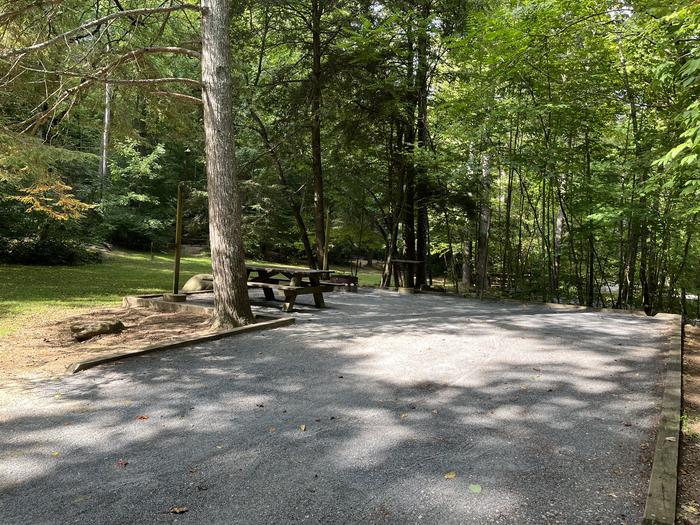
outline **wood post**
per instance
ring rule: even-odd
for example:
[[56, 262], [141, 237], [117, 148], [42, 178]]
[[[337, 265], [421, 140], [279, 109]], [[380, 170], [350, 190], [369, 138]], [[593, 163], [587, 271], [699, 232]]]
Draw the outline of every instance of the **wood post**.
[[330, 232], [330, 209], [326, 207], [325, 218], [324, 246], [322, 269], [327, 270], [329, 269], [329, 259], [328, 255]]
[[181, 255], [182, 231], [182, 225], [184, 206], [184, 182], [178, 183], [177, 198], [176, 223], [175, 246], [174, 268], [173, 285], [173, 294], [178, 294], [179, 290], [180, 261]]

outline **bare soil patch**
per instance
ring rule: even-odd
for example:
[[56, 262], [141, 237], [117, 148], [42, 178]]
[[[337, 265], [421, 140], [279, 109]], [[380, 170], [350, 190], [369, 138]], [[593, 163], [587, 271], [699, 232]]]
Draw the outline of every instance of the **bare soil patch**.
[[[123, 350], [135, 350], [157, 343], [168, 342], [180, 338], [213, 333], [208, 316], [189, 312], [164, 313], [142, 308], [103, 308], [90, 310], [58, 320], [39, 321], [10, 335], [0, 338], [0, 383], [60, 376], [67, 373], [67, 366], [78, 361], [95, 358]], [[70, 327], [73, 323], [114, 319], [120, 319], [126, 327], [121, 333], [102, 335], [81, 343], [74, 340], [71, 334]]]
[[677, 523], [684, 525], [700, 525], [700, 327], [687, 325], [685, 329], [683, 364], [683, 424], [681, 437], [680, 450], [677, 507]]

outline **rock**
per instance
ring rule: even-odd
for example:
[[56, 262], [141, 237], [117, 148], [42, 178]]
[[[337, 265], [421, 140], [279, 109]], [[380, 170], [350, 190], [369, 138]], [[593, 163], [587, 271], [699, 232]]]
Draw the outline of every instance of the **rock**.
[[190, 278], [181, 289], [182, 292], [191, 292], [200, 291], [213, 290], [213, 276], [210, 274], [197, 274]]
[[98, 321], [91, 322], [89, 321], [72, 324], [70, 328], [74, 339], [82, 342], [98, 335], [118, 333], [125, 329], [124, 323], [117, 319], [112, 320]]

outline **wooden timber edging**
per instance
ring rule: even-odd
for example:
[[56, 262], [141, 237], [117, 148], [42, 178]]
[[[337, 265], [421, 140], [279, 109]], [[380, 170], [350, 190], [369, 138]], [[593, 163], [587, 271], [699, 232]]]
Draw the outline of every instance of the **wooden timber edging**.
[[669, 352], [665, 376], [661, 412], [658, 428], [648, 492], [642, 525], [675, 525], [677, 480], [682, 392], [682, 360], [683, 328], [682, 319], [671, 323], [672, 329], [669, 340]]
[[[213, 341], [236, 335], [286, 326], [296, 323], [294, 317], [278, 317], [257, 315], [257, 323], [205, 335], [177, 339], [172, 341], [147, 346], [136, 350], [124, 351], [72, 364], [67, 367], [72, 374], [100, 365], [119, 360], [164, 350], [175, 349], [195, 344]], [[140, 306], [167, 312], [186, 311], [201, 313], [211, 313], [211, 308], [203, 306], [180, 303], [169, 303], [162, 301], [158, 301], [149, 297], [132, 297], [124, 297], [123, 305], [129, 307]], [[174, 305], [178, 307], [174, 309], [160, 308], [160, 303], [166, 305]]]

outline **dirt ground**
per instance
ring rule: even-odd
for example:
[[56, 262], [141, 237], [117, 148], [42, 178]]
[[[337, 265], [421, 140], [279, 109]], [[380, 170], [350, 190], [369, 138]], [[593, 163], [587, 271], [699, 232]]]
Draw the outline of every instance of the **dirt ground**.
[[[10, 335], [0, 338], [0, 385], [59, 376], [67, 374], [67, 366], [76, 362], [118, 352], [122, 349], [134, 350], [154, 344], [180, 338], [211, 333], [208, 316], [184, 312], [163, 313], [141, 308], [105, 308], [88, 310], [63, 319], [39, 321]], [[115, 319], [121, 320], [127, 328], [120, 333], [98, 336], [81, 343], [74, 340], [71, 335], [70, 326], [76, 322]]]
[[687, 325], [685, 331], [685, 340], [683, 364], [683, 408], [682, 431], [680, 451], [678, 493], [677, 502], [677, 523], [684, 525], [700, 525], [700, 327]]

